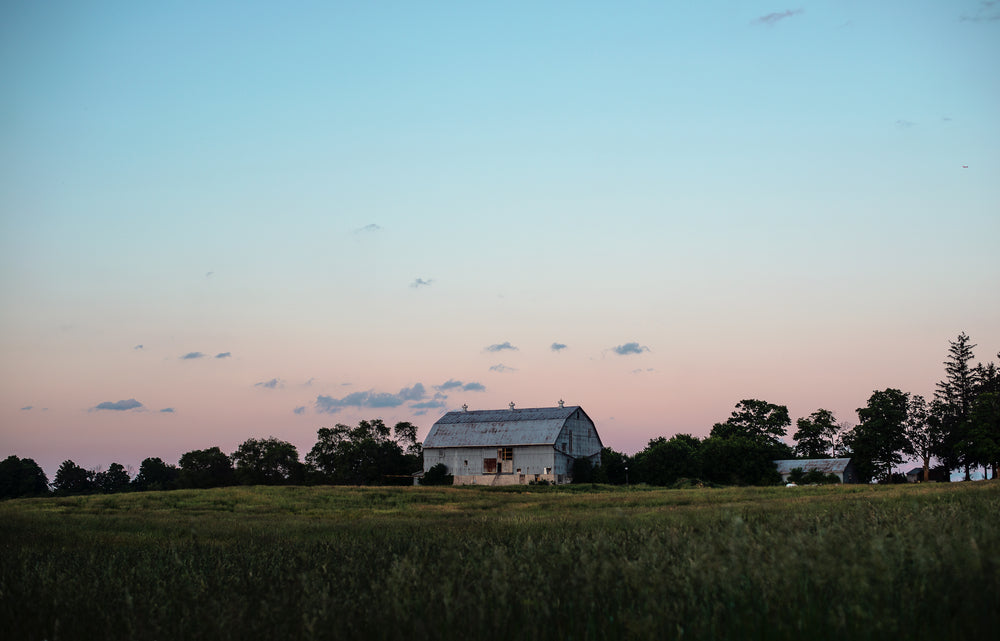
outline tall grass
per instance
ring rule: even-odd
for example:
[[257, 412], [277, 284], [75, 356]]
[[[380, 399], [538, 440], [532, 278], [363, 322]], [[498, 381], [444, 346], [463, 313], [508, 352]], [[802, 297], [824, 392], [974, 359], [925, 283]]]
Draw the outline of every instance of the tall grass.
[[391, 488], [261, 487], [9, 501], [0, 505], [0, 623], [11, 639], [463, 639], [499, 636], [520, 639], [690, 638], [695, 639], [863, 639], [905, 635], [971, 639], [994, 638], [1000, 617], [1000, 484], [983, 482], [902, 487], [838, 487], [671, 490], [595, 488]]

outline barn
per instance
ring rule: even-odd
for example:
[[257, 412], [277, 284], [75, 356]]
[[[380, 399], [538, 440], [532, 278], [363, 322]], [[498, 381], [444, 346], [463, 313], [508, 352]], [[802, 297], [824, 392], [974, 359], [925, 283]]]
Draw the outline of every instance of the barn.
[[580, 406], [565, 406], [561, 400], [558, 407], [515, 409], [513, 402], [509, 409], [469, 411], [467, 407], [444, 414], [431, 428], [423, 443], [424, 471], [443, 463], [457, 484], [511, 485], [542, 481], [558, 484], [571, 482], [574, 461], [581, 458], [599, 466], [602, 444], [594, 423]]
[[796, 468], [800, 468], [803, 472], [818, 471], [824, 474], [834, 474], [839, 478], [841, 483], [858, 483], [858, 475], [850, 458], [834, 458], [832, 459], [805, 459], [775, 460], [774, 463], [782, 477], [782, 481], [787, 481], [790, 473]]

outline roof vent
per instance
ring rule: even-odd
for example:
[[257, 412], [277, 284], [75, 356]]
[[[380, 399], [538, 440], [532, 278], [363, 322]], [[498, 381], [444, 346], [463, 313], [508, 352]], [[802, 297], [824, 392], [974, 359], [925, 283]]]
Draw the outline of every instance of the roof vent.
[[510, 401], [509, 407], [511, 411], [514, 411], [515, 405], [513, 401], [511, 403]]
[[464, 412], [468, 412], [468, 406], [467, 404], [463, 404], [462, 408]]
[[558, 402], [559, 407], [562, 408], [564, 407], [564, 402], [561, 398]]

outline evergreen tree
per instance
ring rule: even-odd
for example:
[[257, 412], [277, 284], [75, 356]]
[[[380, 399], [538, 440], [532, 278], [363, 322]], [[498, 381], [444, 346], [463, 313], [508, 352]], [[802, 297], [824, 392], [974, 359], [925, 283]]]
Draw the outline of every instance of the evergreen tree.
[[935, 453], [949, 471], [964, 466], [966, 481], [970, 478], [971, 460], [968, 456], [969, 449], [968, 445], [969, 417], [977, 388], [976, 373], [969, 364], [973, 358], [973, 347], [968, 336], [962, 331], [954, 341], [949, 341], [948, 359], [944, 362], [946, 375], [945, 379], [939, 382], [935, 391], [936, 409], [935, 423], [941, 431], [942, 437], [936, 448]]

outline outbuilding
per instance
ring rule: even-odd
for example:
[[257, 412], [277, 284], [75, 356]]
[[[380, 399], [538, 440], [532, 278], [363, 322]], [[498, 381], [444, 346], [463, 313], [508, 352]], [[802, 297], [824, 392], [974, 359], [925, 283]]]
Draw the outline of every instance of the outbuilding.
[[855, 467], [850, 458], [833, 458], [831, 459], [805, 459], [775, 460], [774, 462], [783, 481], [787, 482], [789, 476], [794, 469], [800, 469], [804, 472], [818, 471], [824, 474], [833, 474], [837, 476], [841, 483], [858, 483], [858, 477]]
[[464, 406], [462, 410], [445, 413], [432, 427], [423, 443], [424, 471], [443, 463], [457, 484], [511, 485], [545, 481], [556, 484], [567, 483], [572, 480], [574, 460], [585, 460], [599, 466], [602, 444], [594, 423], [580, 406], [565, 406], [561, 400], [558, 407], [515, 409], [513, 402], [508, 409], [470, 411]]

